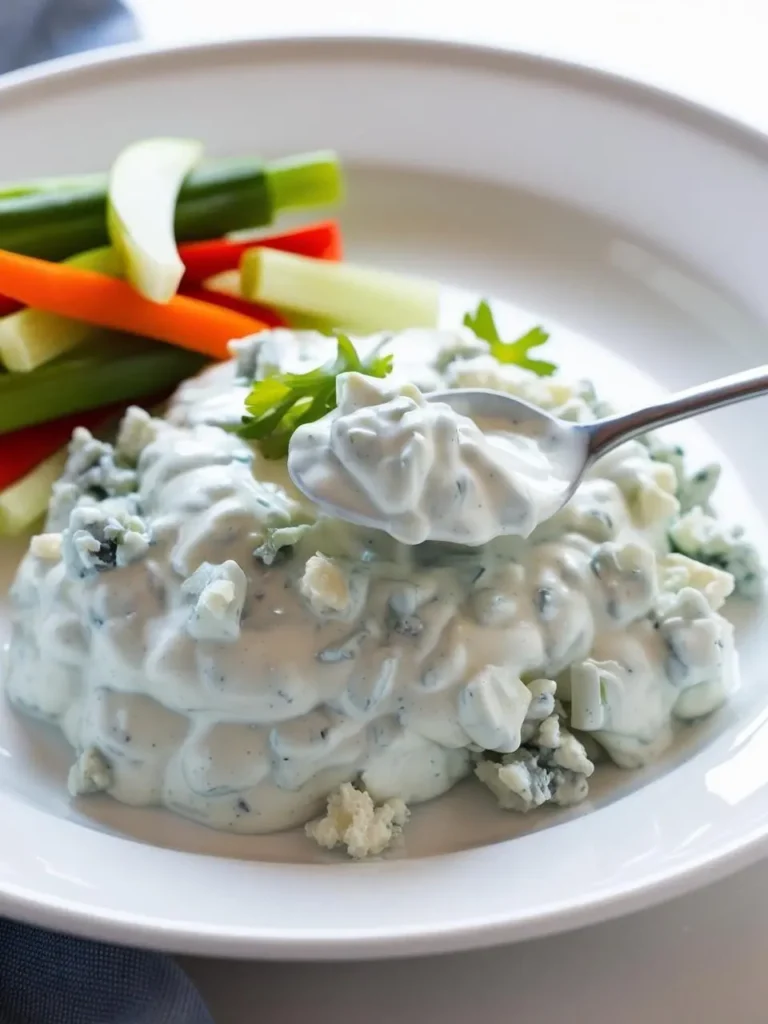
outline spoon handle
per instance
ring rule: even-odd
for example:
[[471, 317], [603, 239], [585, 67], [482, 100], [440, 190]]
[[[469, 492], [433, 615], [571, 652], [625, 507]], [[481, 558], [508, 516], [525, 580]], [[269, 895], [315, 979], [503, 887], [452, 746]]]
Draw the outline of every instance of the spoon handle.
[[588, 450], [591, 459], [599, 457], [622, 443], [650, 430], [671, 424], [698, 414], [715, 410], [768, 392], [768, 366], [764, 365], [682, 391], [651, 406], [628, 413], [602, 419], [585, 427], [589, 440]]

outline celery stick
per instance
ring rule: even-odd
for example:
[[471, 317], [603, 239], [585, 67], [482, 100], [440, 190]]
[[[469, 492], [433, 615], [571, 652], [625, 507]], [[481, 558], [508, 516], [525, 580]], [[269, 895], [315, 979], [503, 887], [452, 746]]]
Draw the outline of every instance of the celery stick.
[[[275, 311], [283, 318], [290, 328], [297, 330], [316, 330], [327, 334], [336, 329], [344, 328], [349, 326], [327, 318], [305, 314], [283, 308], [275, 307]], [[238, 297], [243, 297], [240, 272], [236, 270], [220, 272], [207, 279], [204, 283], [207, 289]]]
[[179, 255], [174, 234], [174, 219], [178, 193], [185, 178], [202, 157], [204, 147], [197, 140], [174, 138], [157, 138], [135, 143], [123, 149], [113, 165], [108, 188], [107, 217], [108, 232], [115, 248], [123, 257], [127, 279], [139, 293], [152, 301], [165, 304], [175, 295], [184, 273], [184, 266]]
[[62, 450], [47, 459], [20, 480], [13, 484], [0, 494], [0, 536], [16, 536], [32, 526], [47, 510], [53, 485], [63, 472], [67, 457], [67, 450]]
[[344, 185], [339, 161], [335, 153], [328, 151], [313, 154], [312, 173], [307, 173], [307, 155], [293, 156], [272, 161], [267, 176], [267, 186], [273, 210], [285, 211], [338, 204], [343, 198]]
[[246, 252], [241, 261], [241, 288], [245, 297], [269, 306], [291, 310], [361, 332], [412, 327], [432, 327], [437, 325], [439, 309], [439, 289], [436, 283], [342, 263], [332, 263], [265, 248], [256, 248]]
[[[283, 208], [323, 206], [338, 202], [341, 195], [341, 173], [337, 156], [328, 152], [315, 152], [271, 162], [252, 158], [211, 161], [193, 170], [182, 186], [176, 207], [175, 232], [177, 241], [218, 237], [235, 230], [269, 225]], [[107, 177], [103, 175], [83, 187], [32, 192], [20, 195], [0, 196], [0, 248], [52, 260], [61, 260], [76, 253], [108, 244], [107, 223]]]
[[73, 353], [24, 374], [0, 374], [0, 435], [37, 423], [48, 421], [71, 413], [163, 392], [200, 370], [207, 360], [196, 353], [130, 336], [94, 329], [90, 344]]
[[[35, 309], [27, 309], [0, 318], [0, 362], [11, 372], [29, 372], [80, 345], [93, 336], [94, 330], [92, 325]], [[100, 248], [71, 258], [65, 262], [74, 266], [99, 272], [115, 277], [121, 277], [121, 262], [117, 252], [108, 248]]]
[[351, 332], [360, 329], [350, 325], [325, 317], [315, 316], [286, 309], [275, 307], [275, 311], [284, 319], [289, 328], [298, 331], [318, 331], [325, 334], [330, 334], [335, 330], [347, 330]]

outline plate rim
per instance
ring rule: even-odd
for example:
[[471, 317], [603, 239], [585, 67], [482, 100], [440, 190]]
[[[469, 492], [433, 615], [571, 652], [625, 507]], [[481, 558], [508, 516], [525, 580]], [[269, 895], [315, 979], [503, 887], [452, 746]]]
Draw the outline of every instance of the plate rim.
[[288, 31], [262, 34], [251, 33], [211, 40], [152, 43], [137, 41], [59, 57], [0, 75], [0, 110], [9, 99], [33, 97], [36, 89], [45, 90], [55, 82], [101, 75], [114, 68], [150, 66], [172, 61], [196, 63], [210, 55], [220, 60], [258, 50], [261, 58], [283, 60], [292, 50], [301, 56], [335, 48], [344, 55], [369, 49], [379, 59], [397, 60], [399, 51], [410, 51], [430, 63], [482, 67], [509, 74], [522, 71], [530, 77], [557, 78], [565, 84], [573, 82], [598, 94], [609, 94], [635, 106], [672, 116], [677, 122], [684, 118], [689, 127], [702, 129], [726, 144], [768, 162], [768, 132], [749, 121], [717, 109], [695, 99], [608, 68], [547, 52], [547, 50], [437, 37], [427, 34], [368, 33], [361, 32], [317, 34]]
[[[180, 953], [227, 957], [306, 960], [376, 959], [474, 949], [567, 931], [652, 906], [749, 866], [762, 855], [768, 836], [768, 818], [739, 839], [723, 840], [717, 852], [658, 872], [657, 876], [581, 904], [577, 896], [567, 903], [545, 908], [521, 921], [507, 917], [458, 922], [451, 927], [423, 925], [409, 930], [362, 927], [354, 934], [313, 929], [301, 938], [233, 927], [226, 932], [218, 925], [189, 927], [189, 923], [97, 910], [77, 901], [38, 896], [27, 888], [0, 881], [2, 911], [18, 920], [98, 940], [133, 944]], [[263, 61], [281, 62], [291, 58], [364, 57], [367, 52], [380, 60], [418, 59], [425, 64], [472, 67], [559, 81], [667, 116], [677, 124], [693, 128], [768, 165], [768, 135], [751, 124], [664, 89], [611, 71], [535, 50], [410, 35], [281, 33], [272, 35], [153, 45], [138, 43], [62, 58], [8, 74], [0, 78], [0, 113], [19, 102], [50, 96], [61, 82], [93, 88], [114, 73], [138, 74], [182, 67], [192, 68], [255, 56]]]

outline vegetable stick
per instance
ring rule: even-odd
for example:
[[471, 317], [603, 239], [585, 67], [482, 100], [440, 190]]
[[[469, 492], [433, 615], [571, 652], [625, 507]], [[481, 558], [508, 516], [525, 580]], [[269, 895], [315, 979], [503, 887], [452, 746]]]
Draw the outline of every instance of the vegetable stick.
[[165, 304], [157, 304], [140, 296], [126, 283], [95, 272], [0, 250], [0, 289], [11, 297], [30, 306], [77, 320], [166, 342], [198, 352], [214, 359], [228, 359], [228, 342], [263, 330], [265, 325], [259, 321], [223, 307], [180, 296]]
[[246, 251], [241, 260], [241, 289], [244, 297], [268, 306], [334, 322], [341, 328], [362, 332], [436, 326], [438, 321], [440, 290], [434, 282], [350, 264], [322, 261], [266, 248], [256, 248]]
[[61, 450], [48, 458], [15, 483], [0, 493], [0, 536], [17, 536], [33, 524], [44, 514], [48, 506], [53, 485], [63, 471], [67, 456], [66, 451]]
[[192, 299], [217, 305], [256, 319], [269, 328], [287, 326], [285, 319], [276, 311], [249, 301], [231, 292], [202, 286], [182, 284], [180, 294]]
[[45, 459], [54, 454], [68, 443], [74, 429], [80, 425], [92, 430], [125, 405], [114, 405], [72, 415], [50, 422], [27, 427], [4, 436], [2, 448], [3, 453], [0, 462], [0, 492], [5, 490], [32, 470]]
[[336, 221], [330, 220], [300, 227], [280, 233], [244, 239], [223, 238], [185, 244], [179, 247], [179, 254], [185, 266], [184, 284], [200, 283], [217, 274], [238, 268], [242, 255], [251, 248], [264, 247], [332, 261], [339, 261], [342, 257], [342, 242], [340, 229]]
[[22, 428], [109, 404], [139, 399], [176, 386], [179, 382], [199, 371], [205, 364], [205, 358], [186, 349], [157, 344], [142, 338], [123, 336], [94, 328], [93, 340], [73, 353], [24, 374], [0, 373], [0, 435], [9, 434]]

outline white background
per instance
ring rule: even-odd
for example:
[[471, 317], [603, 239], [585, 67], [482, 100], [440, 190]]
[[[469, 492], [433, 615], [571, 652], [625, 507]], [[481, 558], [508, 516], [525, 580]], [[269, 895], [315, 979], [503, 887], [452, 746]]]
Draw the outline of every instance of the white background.
[[[217, 1024], [455, 1024], [478, 1020], [485, 1024], [674, 1024], [766, 1024], [768, 1020], [768, 865], [761, 865], [707, 890], [626, 919], [564, 936], [485, 953], [397, 963], [348, 965], [236, 964], [197, 960], [183, 961], [208, 1001]], [[215, 0], [127, 0], [137, 13], [146, 38], [155, 43], [261, 34], [379, 33], [445, 37], [524, 48], [597, 65], [687, 95], [768, 130], [768, 0], [471, 0]]]

